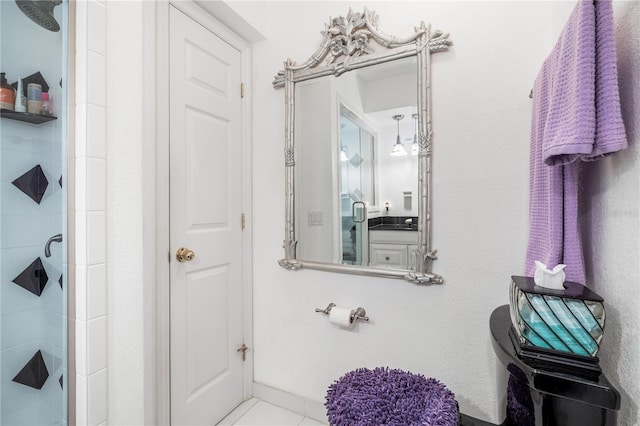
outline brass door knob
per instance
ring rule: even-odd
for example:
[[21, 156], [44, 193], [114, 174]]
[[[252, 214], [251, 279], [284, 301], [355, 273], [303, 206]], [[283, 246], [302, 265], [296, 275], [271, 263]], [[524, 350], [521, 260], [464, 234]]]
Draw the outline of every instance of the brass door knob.
[[181, 247], [177, 250], [176, 255], [176, 257], [179, 262], [185, 262], [192, 261], [195, 257], [195, 253], [191, 250], [187, 248], [183, 247]]

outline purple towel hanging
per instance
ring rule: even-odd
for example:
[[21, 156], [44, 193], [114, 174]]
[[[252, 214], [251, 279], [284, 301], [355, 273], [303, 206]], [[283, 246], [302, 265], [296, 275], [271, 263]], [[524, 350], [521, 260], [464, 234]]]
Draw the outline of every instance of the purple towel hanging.
[[525, 274], [532, 276], [535, 269], [534, 261], [539, 260], [551, 267], [561, 263], [566, 264], [567, 280], [585, 283], [584, 263], [578, 215], [578, 203], [581, 163], [575, 160], [591, 161], [628, 147], [621, 115], [618, 89], [615, 44], [611, 0], [580, 0], [573, 11], [553, 50], [544, 63], [534, 83], [530, 157], [530, 225]]

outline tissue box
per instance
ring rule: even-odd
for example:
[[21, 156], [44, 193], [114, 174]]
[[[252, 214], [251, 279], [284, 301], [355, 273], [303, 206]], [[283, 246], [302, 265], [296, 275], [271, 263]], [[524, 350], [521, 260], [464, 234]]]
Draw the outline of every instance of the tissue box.
[[570, 282], [564, 282], [565, 290], [554, 290], [537, 286], [531, 277], [513, 276], [510, 291], [510, 310], [512, 324], [519, 343], [524, 348], [536, 348], [588, 357], [595, 357], [602, 339], [605, 321], [605, 313], [602, 297], [581, 284]]

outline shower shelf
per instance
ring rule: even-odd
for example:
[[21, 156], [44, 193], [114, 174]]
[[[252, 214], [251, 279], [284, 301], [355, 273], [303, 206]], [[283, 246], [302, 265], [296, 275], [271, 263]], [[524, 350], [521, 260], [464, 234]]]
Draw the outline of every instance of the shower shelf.
[[17, 112], [6, 109], [0, 109], [0, 117], [34, 124], [42, 124], [47, 122], [52, 121], [57, 119], [57, 117], [24, 112]]

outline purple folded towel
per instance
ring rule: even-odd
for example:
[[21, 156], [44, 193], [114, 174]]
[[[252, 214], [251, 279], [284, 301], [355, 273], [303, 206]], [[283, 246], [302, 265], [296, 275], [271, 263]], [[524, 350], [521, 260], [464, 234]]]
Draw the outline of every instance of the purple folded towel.
[[584, 160], [596, 160], [611, 153], [626, 149], [628, 145], [621, 109], [618, 80], [615, 37], [612, 4], [611, 0], [595, 0], [596, 22], [596, 93], [595, 97], [596, 105], [596, 135], [592, 154], [581, 157]]
[[547, 57], [537, 78], [534, 90], [534, 108], [544, 109], [544, 114], [539, 116], [536, 124], [541, 127], [540, 139], [544, 163], [550, 165], [567, 164], [579, 158], [588, 161], [627, 148], [627, 141], [621, 114], [618, 85], [614, 30], [611, 0], [580, 0], [576, 6], [551, 54]]
[[532, 276], [535, 269], [534, 261], [539, 260], [551, 267], [561, 263], [566, 264], [567, 280], [584, 283], [585, 277], [581, 235], [578, 220], [578, 193], [581, 171], [578, 160], [591, 161], [628, 147], [621, 115], [617, 78], [615, 41], [611, 0], [579, 0], [551, 54], [547, 57], [534, 83], [530, 162], [530, 225], [525, 274]]
[[441, 383], [435, 379], [395, 369], [377, 367], [373, 370], [361, 368], [347, 373], [331, 385], [327, 391], [326, 402], [328, 420], [332, 426], [410, 426], [414, 425], [433, 426], [456, 426], [458, 422], [458, 410], [454, 394]]

